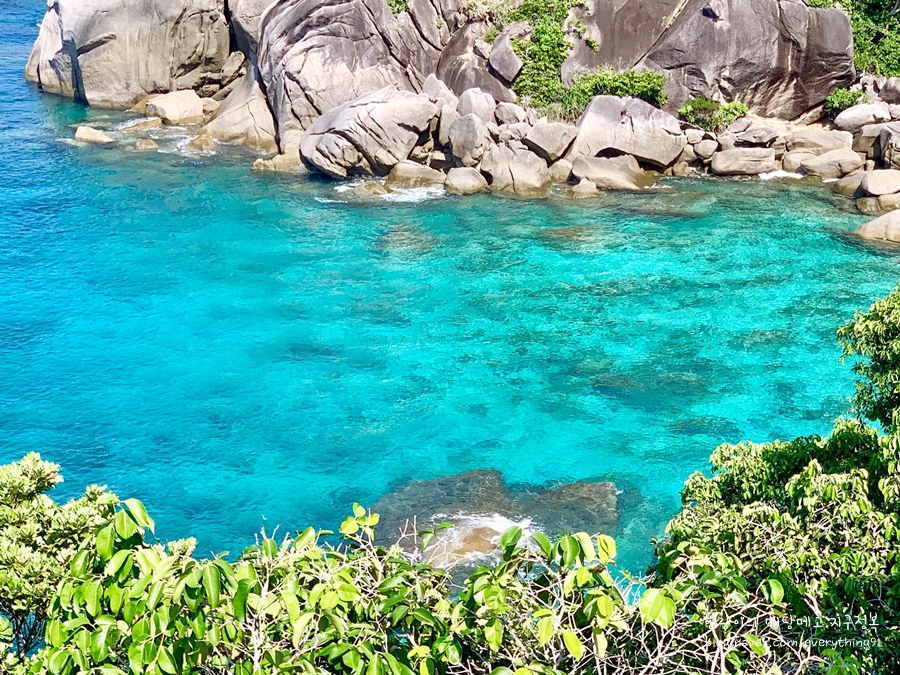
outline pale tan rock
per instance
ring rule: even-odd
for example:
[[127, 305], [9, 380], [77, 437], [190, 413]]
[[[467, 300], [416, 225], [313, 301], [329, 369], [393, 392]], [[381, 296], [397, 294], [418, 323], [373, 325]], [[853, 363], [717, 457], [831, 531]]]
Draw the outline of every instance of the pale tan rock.
[[865, 161], [859, 154], [848, 148], [832, 150], [817, 156], [803, 160], [800, 164], [800, 169], [808, 175], [824, 178], [840, 178], [863, 167]]
[[445, 189], [449, 192], [457, 194], [473, 194], [485, 190], [488, 186], [487, 180], [484, 177], [478, 170], [468, 167], [451, 168], [448, 173], [445, 185]]
[[237, 86], [218, 108], [214, 118], [201, 129], [201, 133], [206, 134], [222, 142], [241, 145], [267, 153], [277, 152], [276, 133], [275, 123], [266, 99], [253, 73], [249, 72], [240, 79]]
[[565, 159], [560, 159], [549, 166], [549, 170], [551, 179], [554, 183], [564, 183], [568, 181], [571, 175], [572, 169], [572, 163]]
[[193, 152], [208, 152], [216, 150], [216, 143], [214, 139], [209, 136], [204, 134], [200, 134], [187, 143], [185, 148]]
[[124, 132], [135, 133], [151, 130], [162, 126], [162, 120], [157, 117], [147, 118], [148, 119], [139, 120], [119, 128], [119, 130]]
[[200, 124], [204, 119], [203, 102], [194, 90], [183, 90], [150, 97], [146, 103], [145, 110], [147, 115], [160, 118], [166, 125]]
[[255, 160], [252, 165], [252, 169], [258, 171], [291, 172], [295, 172], [306, 173], [306, 169], [302, 164], [299, 153], [294, 153], [290, 154], [280, 154], [268, 159], [260, 158]]
[[201, 98], [203, 112], [205, 116], [215, 115], [219, 109], [222, 102], [216, 100], [212, 98]]
[[831, 190], [837, 194], [847, 197], [857, 197], [860, 192], [860, 184], [866, 174], [864, 173], [858, 173], [851, 176], [845, 177], [831, 184]]
[[442, 172], [409, 160], [404, 160], [395, 165], [385, 180], [385, 187], [391, 190], [402, 188], [443, 187], [446, 181], [446, 175]]
[[895, 243], [900, 243], [900, 210], [894, 210], [871, 221], [857, 228], [854, 233], [861, 238], [869, 240], [894, 242]]
[[599, 194], [597, 185], [593, 182], [583, 177], [572, 189], [573, 197], [577, 199], [595, 197]]
[[860, 185], [861, 190], [870, 196], [879, 196], [892, 194], [900, 192], [900, 170], [892, 169], [886, 169], [882, 170], [877, 170], [864, 174], [861, 180]]
[[159, 145], [155, 141], [151, 139], [141, 138], [136, 141], [135, 147], [137, 150], [144, 151], [155, 150], [159, 148]]
[[76, 129], [75, 136], [75, 140], [87, 143], [99, 145], [107, 145], [115, 143], [115, 140], [102, 131], [93, 128], [88, 126], [80, 126]]
[[775, 149], [767, 148], [740, 148], [736, 147], [715, 153], [712, 158], [711, 169], [714, 174], [723, 175], [756, 175], [776, 170]]

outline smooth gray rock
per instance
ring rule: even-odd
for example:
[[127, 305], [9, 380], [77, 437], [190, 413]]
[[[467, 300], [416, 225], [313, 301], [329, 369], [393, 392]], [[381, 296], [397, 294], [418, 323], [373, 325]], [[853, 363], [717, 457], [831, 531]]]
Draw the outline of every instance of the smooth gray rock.
[[490, 27], [489, 23], [476, 21], [468, 23], [454, 33], [445, 46], [438, 61], [436, 73], [454, 92], [461, 93], [470, 88], [477, 87], [489, 93], [498, 101], [514, 102], [517, 97], [505, 80], [495, 75], [488, 65], [487, 59], [478, 48], [481, 39]]
[[801, 171], [811, 176], [817, 176], [823, 178], [840, 178], [863, 167], [864, 161], [859, 154], [850, 149], [840, 148], [801, 161], [800, 166]]
[[253, 72], [246, 74], [238, 85], [219, 107], [214, 118], [201, 129], [201, 133], [226, 143], [237, 144], [268, 153], [277, 152], [275, 123], [267, 101]]
[[859, 130], [866, 125], [888, 122], [891, 120], [891, 116], [890, 111], [887, 105], [883, 103], [868, 103], [853, 106], [845, 110], [838, 114], [834, 121], [834, 125], [839, 129], [853, 133]]
[[446, 146], [450, 144], [449, 130], [453, 123], [461, 117], [454, 106], [444, 105], [440, 111], [440, 117], [438, 127], [438, 141], [442, 146]]
[[493, 190], [512, 193], [521, 196], [537, 196], [543, 194], [552, 182], [546, 162], [521, 144], [513, 146], [502, 144], [492, 146], [487, 152], [481, 162], [481, 170], [490, 177], [490, 185]]
[[881, 129], [886, 125], [882, 123], [880, 124], [870, 124], [864, 126], [855, 133], [852, 147], [854, 151], [865, 153], [871, 157], [874, 150], [874, 146], [880, 135]]
[[231, 20], [231, 25], [237, 48], [250, 58], [257, 54], [259, 35], [259, 25], [263, 13], [274, 0], [226, 0]]
[[497, 104], [493, 96], [477, 88], [465, 90], [460, 96], [456, 107], [459, 114], [462, 116], [473, 114], [480, 118], [486, 124], [494, 123], [495, 119], [495, 111]]
[[422, 85], [422, 92], [430, 97], [431, 100], [442, 106], [446, 105], [455, 109], [458, 102], [458, 97], [444, 82], [437, 78], [434, 74], [430, 74], [425, 80]]
[[803, 162], [818, 156], [817, 154], [806, 149], [800, 149], [785, 153], [782, 159], [782, 169], [787, 172], [792, 173], [797, 173], [801, 170], [801, 166]]
[[571, 175], [573, 164], [565, 159], [560, 159], [550, 165], [549, 168], [551, 179], [554, 183], [564, 183], [568, 181]]
[[900, 169], [900, 123], [892, 123], [884, 125], [881, 129], [874, 148], [875, 154], [884, 166], [891, 168]]
[[709, 160], [718, 149], [718, 142], [710, 139], [705, 139], [693, 146], [697, 156], [703, 160]]
[[94, 106], [128, 108], [152, 93], [193, 88], [219, 83], [222, 69], [229, 56], [230, 39], [223, 0], [55, 0], [49, 3], [26, 68], [26, 79], [38, 83], [43, 91], [82, 101]]
[[485, 190], [488, 186], [487, 181], [479, 171], [470, 167], [457, 167], [449, 170], [446, 178], [445, 189], [449, 192], [457, 194], [473, 194]]
[[344, 177], [349, 173], [385, 175], [398, 163], [407, 158], [423, 132], [428, 129], [437, 112], [437, 106], [425, 95], [417, 95], [391, 87], [386, 87], [333, 109], [316, 119], [304, 135], [300, 143], [300, 152], [305, 162], [322, 172], [337, 177]]
[[815, 129], [801, 129], [790, 134], [785, 138], [787, 151], [804, 150], [812, 154], [821, 154], [835, 149], [852, 147], [853, 135], [846, 131], [835, 131]]
[[385, 180], [385, 186], [389, 189], [429, 187], [443, 187], [446, 181], [446, 173], [430, 168], [409, 160], [403, 160], [394, 166]]
[[515, 53], [509, 33], [504, 31], [494, 40], [488, 61], [492, 69], [504, 80], [508, 83], [512, 83], [522, 70], [524, 63], [522, 59]]
[[577, 184], [572, 187], [572, 193], [575, 198], [583, 198], [596, 196], [598, 192], [598, 186], [593, 182], [583, 177]]
[[778, 137], [779, 133], [775, 128], [767, 126], [758, 126], [749, 128], [736, 134], [736, 144], [747, 146], [771, 146]]
[[890, 169], [878, 170], [864, 173], [858, 187], [867, 195], [872, 196], [879, 196], [893, 194], [900, 192], [900, 170]]
[[867, 240], [884, 241], [900, 243], [900, 210], [894, 210], [871, 221], [857, 228], [854, 232], [857, 236]]
[[857, 197], [862, 196], [860, 187], [863, 180], [867, 174], [863, 172], [844, 177], [830, 184], [831, 190], [835, 193], [847, 197]]
[[258, 63], [264, 87], [277, 123], [281, 148], [296, 146], [305, 131], [319, 115], [386, 86], [417, 93], [429, 74], [434, 74], [456, 92], [453, 84], [440, 74], [437, 67], [453, 34], [462, 24], [461, 5], [454, 0], [444, 0], [434, 3], [409, 0], [409, 10], [395, 15], [384, 0], [292, 0], [272, 4], [260, 19]]
[[589, 180], [600, 189], [625, 190], [639, 190], [652, 184], [653, 180], [643, 173], [634, 157], [627, 155], [618, 157], [608, 158], [581, 156], [575, 158], [571, 172], [572, 176], [580, 180]]
[[448, 134], [449, 142], [454, 156], [460, 159], [462, 164], [469, 167], [476, 166], [493, 143], [487, 128], [483, 121], [474, 114], [467, 114], [454, 121], [450, 126]]
[[896, 77], [890, 77], [885, 79], [878, 91], [879, 98], [889, 104], [900, 104], [900, 78]]
[[555, 123], [541, 122], [532, 127], [525, 136], [523, 141], [526, 146], [549, 163], [553, 163], [564, 155], [578, 134], [578, 129], [574, 126], [562, 123]]
[[527, 122], [528, 117], [528, 113], [523, 107], [513, 103], [501, 102], [497, 104], [494, 114], [497, 123], [501, 125], [505, 124], [509, 125]]
[[[763, 116], [793, 119], [822, 103], [831, 92], [854, 81], [853, 42], [848, 17], [840, 9], [810, 8], [801, 0], [690, 0], [685, 4], [667, 0], [660, 5], [644, 0], [626, 0], [613, 6], [617, 22], [633, 21], [630, 31], [644, 33], [632, 48], [624, 44], [628, 32], [617, 36], [600, 23], [600, 27], [608, 37], [600, 51], [628, 53], [646, 44], [646, 57], [639, 60], [638, 64], [666, 73], [670, 109], [675, 109], [691, 96], [701, 95], [720, 100], [739, 100], [747, 104], [751, 111]], [[634, 64], [616, 63], [617, 67], [626, 68]], [[664, 17], [674, 15], [669, 25]]]
[[726, 150], [719, 151], [712, 156], [711, 169], [714, 174], [723, 175], [756, 175], [776, 170], [777, 167], [774, 148], [733, 148]]
[[578, 133], [567, 154], [567, 158], [571, 160], [581, 155], [596, 156], [602, 152], [612, 150], [631, 155], [663, 168], [669, 166], [679, 155], [688, 142], [677, 119], [669, 113], [659, 109], [640, 99], [630, 97], [622, 98], [614, 96], [597, 96], [591, 101], [578, 123]]
[[688, 143], [695, 145], [703, 141], [705, 137], [705, 132], [700, 129], [688, 128], [684, 130]]

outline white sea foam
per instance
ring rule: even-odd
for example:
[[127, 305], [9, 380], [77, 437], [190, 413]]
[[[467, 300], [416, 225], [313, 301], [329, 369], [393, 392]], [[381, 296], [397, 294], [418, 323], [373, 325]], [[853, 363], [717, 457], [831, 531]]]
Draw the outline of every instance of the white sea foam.
[[443, 197], [446, 193], [443, 188], [433, 187], [419, 187], [421, 188], [402, 189], [398, 189], [381, 196], [383, 200], [399, 203], [416, 203], [438, 198]]
[[530, 518], [525, 518], [517, 521], [495, 513], [476, 514], [463, 512], [454, 514], [437, 514], [433, 519], [435, 523], [445, 521], [453, 524], [452, 528], [439, 531], [434, 541], [425, 552], [424, 558], [433, 565], [449, 569], [461, 565], [469, 565], [481, 560], [499, 560], [500, 552], [499, 544], [502, 533], [515, 525], [522, 529], [522, 543], [528, 542], [529, 535], [536, 531]]
[[765, 172], [758, 175], [761, 180], [769, 180], [781, 178], [798, 179], [806, 177], [805, 174], [790, 172], [782, 170], [778, 170], [770, 172]]
[[347, 192], [353, 190], [355, 184], [341, 183], [334, 187], [334, 191], [340, 193]]

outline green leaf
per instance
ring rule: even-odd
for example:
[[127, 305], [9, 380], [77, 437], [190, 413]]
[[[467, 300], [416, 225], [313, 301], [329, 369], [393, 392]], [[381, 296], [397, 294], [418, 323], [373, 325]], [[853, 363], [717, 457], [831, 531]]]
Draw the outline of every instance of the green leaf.
[[573, 535], [579, 544], [582, 551], [582, 558], [585, 563], [595, 559], [596, 555], [591, 537], [586, 532], [578, 532]]
[[340, 527], [340, 532], [345, 535], [350, 536], [356, 534], [359, 530], [359, 525], [356, 519], [357, 518], [349, 517], [343, 521]]
[[498, 652], [502, 644], [504, 631], [501, 623], [498, 619], [494, 619], [485, 626], [484, 631], [485, 639], [490, 649], [494, 652]]
[[594, 650], [596, 657], [601, 659], [605, 657], [608, 645], [608, 640], [605, 634], [602, 630], [594, 630], [592, 636], [594, 646]]
[[362, 518], [366, 516], [366, 509], [357, 503], [354, 503], [352, 509], [353, 507], [353, 513], [356, 518]]
[[614, 539], [610, 536], [600, 534], [597, 538], [597, 548], [598, 558], [601, 564], [606, 564], [616, 557], [616, 544]]
[[776, 578], [771, 578], [762, 584], [762, 591], [767, 600], [776, 605], [781, 604], [784, 597], [784, 589], [781, 583]]
[[202, 581], [203, 585], [209, 605], [214, 608], [220, 604], [221, 586], [220, 571], [215, 565], [207, 563], [202, 570]]
[[655, 623], [664, 628], [669, 628], [673, 624], [676, 608], [674, 601], [662, 589], [648, 589], [642, 596], [639, 604], [639, 608], [642, 619], [645, 623]]
[[97, 552], [103, 560], [107, 560], [111, 558], [113, 554], [113, 546], [115, 538], [115, 531], [111, 525], [107, 525], [99, 530], [96, 537], [96, 544]]
[[531, 533], [531, 538], [538, 546], [545, 557], [549, 559], [552, 554], [552, 544], [549, 538], [545, 535], [539, 532]]
[[124, 501], [124, 504], [128, 509], [135, 523], [141, 527], [147, 527], [151, 532], [155, 534], [155, 523], [149, 516], [142, 502], [132, 498]]
[[504, 548], [511, 546], [515, 546], [521, 538], [522, 534], [522, 529], [518, 526], [512, 526], [503, 532], [500, 538], [500, 545]]
[[767, 652], [766, 646], [762, 639], [755, 635], [749, 633], [744, 635], [745, 640], [752, 651], [762, 658]]
[[563, 629], [561, 632], [564, 644], [570, 655], [576, 660], [580, 660], [584, 654], [584, 647], [580, 640], [575, 633], [568, 629]]
[[552, 638], [554, 634], [554, 628], [552, 616], [544, 616], [538, 623], [538, 633], [539, 643], [543, 645], [547, 644]]

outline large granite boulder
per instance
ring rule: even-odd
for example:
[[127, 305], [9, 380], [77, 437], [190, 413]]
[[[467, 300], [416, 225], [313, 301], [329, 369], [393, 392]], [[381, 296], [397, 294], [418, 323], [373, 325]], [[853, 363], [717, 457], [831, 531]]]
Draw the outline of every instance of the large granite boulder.
[[446, 0], [434, 3], [410, 0], [408, 10], [395, 15], [385, 0], [287, 0], [271, 6], [262, 17], [259, 27], [258, 63], [264, 86], [277, 122], [282, 148], [295, 146], [304, 132], [320, 114], [386, 86], [418, 93], [428, 75], [434, 73], [455, 91], [460, 92], [449, 79], [439, 76], [439, 60], [447, 57], [448, 43], [461, 24], [462, 18], [456, 0]]
[[521, 196], [536, 196], [542, 194], [552, 183], [547, 163], [520, 143], [512, 142], [508, 144], [493, 145], [487, 152], [481, 162], [481, 170], [490, 177], [490, 185], [493, 190], [512, 193]]
[[883, 103], [868, 103], [850, 107], [838, 114], [834, 120], [834, 124], [838, 129], [854, 133], [867, 125], [883, 123], [891, 120], [891, 114], [887, 104]]
[[900, 243], [900, 210], [893, 210], [861, 226], [854, 231], [856, 235], [864, 239]]
[[[840, 10], [808, 7], [803, 0], [688, 0], [682, 6], [674, 0], [667, 0], [660, 6], [647, 0], [626, 0], [615, 5], [623, 23], [627, 14], [634, 16], [633, 33], [646, 24], [653, 27], [638, 43], [647, 47], [646, 56], [636, 63], [666, 73], [670, 107], [675, 109], [691, 96], [701, 95], [718, 100], [740, 100], [758, 115], [793, 119], [822, 103], [831, 92], [854, 81], [853, 42], [848, 16]], [[627, 33], [606, 48], [614, 52], [633, 53], [624, 43]], [[675, 18], [667, 25], [664, 20], [674, 14]]]
[[255, 56], [258, 46], [259, 26], [262, 15], [267, 8], [273, 4], [273, 0], [225, 0], [230, 15], [233, 34], [237, 48], [249, 57]]
[[602, 95], [593, 98], [577, 124], [578, 132], [565, 157], [571, 160], [581, 155], [594, 156], [606, 151], [614, 151], [632, 155], [640, 160], [662, 167], [667, 167], [681, 154], [687, 142], [678, 120], [670, 114], [640, 99]]
[[488, 187], [488, 183], [482, 174], [474, 168], [466, 167], [457, 167], [449, 170], [446, 180], [445, 189], [449, 192], [457, 194], [473, 194], [482, 191]]
[[801, 161], [800, 166], [801, 171], [811, 176], [816, 176], [827, 179], [840, 178], [863, 167], [864, 161], [859, 154], [848, 148], [843, 148], [830, 151]]
[[550, 163], [554, 162], [565, 154], [572, 142], [578, 134], [578, 129], [568, 124], [558, 123], [541, 122], [530, 128], [522, 141], [534, 152]]
[[890, 169], [878, 170], [864, 173], [859, 183], [859, 188], [866, 194], [872, 196], [879, 196], [891, 194], [900, 193], [900, 170]]
[[388, 86], [333, 109], [316, 119], [300, 140], [300, 152], [305, 162], [320, 171], [335, 177], [344, 177], [351, 173], [386, 175], [400, 161], [407, 159], [423, 132], [427, 130], [437, 113], [437, 106], [425, 95], [418, 95]]
[[788, 135], [785, 140], [786, 144], [786, 150], [789, 152], [802, 150], [810, 154], [822, 154], [832, 150], [852, 147], [853, 139], [853, 134], [846, 131], [833, 131], [818, 129], [800, 129]]
[[719, 151], [712, 156], [711, 170], [714, 174], [723, 175], [756, 175], [773, 171], [777, 169], [775, 150], [771, 148], [732, 148], [727, 150]]
[[640, 167], [634, 157], [627, 155], [611, 158], [582, 156], [577, 157], [572, 166], [571, 175], [580, 180], [587, 180], [597, 188], [613, 190], [639, 190], [652, 184], [653, 180], [641, 171]]
[[884, 125], [881, 129], [877, 140], [874, 147], [876, 156], [882, 163], [886, 167], [891, 168], [900, 169], [900, 123], [890, 123]]
[[223, 0], [48, 0], [48, 7], [26, 68], [26, 79], [38, 83], [43, 91], [103, 107], [130, 107], [150, 94], [181, 89], [195, 89], [207, 86], [217, 87], [230, 52], [230, 37]]
[[250, 72], [244, 76], [239, 84], [223, 102], [216, 113], [214, 119], [202, 128], [200, 132], [220, 141], [242, 145], [264, 152], [273, 153], [277, 151], [275, 123], [266, 98], [262, 91], [254, 73]]
[[403, 189], [429, 187], [445, 187], [446, 175], [442, 172], [409, 160], [403, 160], [394, 166], [385, 180], [385, 187], [389, 189]]
[[469, 22], [454, 33], [444, 48], [437, 64], [436, 75], [450, 87], [454, 92], [461, 93], [470, 88], [478, 88], [490, 94], [498, 101], [512, 102], [517, 98], [506, 81], [490, 67], [488, 61], [489, 55], [483, 52], [483, 38], [491, 26], [485, 22]]
[[175, 91], [150, 97], [145, 103], [145, 111], [148, 116], [160, 118], [167, 125], [197, 124], [203, 121], [205, 116], [202, 99], [192, 90]]
[[448, 130], [448, 140], [454, 156], [458, 158], [463, 166], [472, 167], [477, 165], [485, 153], [492, 146], [492, 139], [484, 122], [475, 113], [471, 113], [454, 120]]

